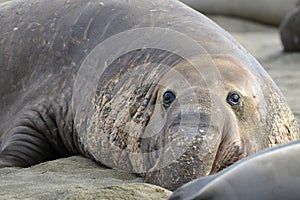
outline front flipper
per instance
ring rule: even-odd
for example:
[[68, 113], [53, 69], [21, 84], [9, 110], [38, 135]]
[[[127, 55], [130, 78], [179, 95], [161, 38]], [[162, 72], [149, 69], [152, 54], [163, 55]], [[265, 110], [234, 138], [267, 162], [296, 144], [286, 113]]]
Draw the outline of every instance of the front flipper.
[[20, 112], [19, 116], [15, 117], [10, 124], [12, 124], [2, 136], [1, 134], [0, 145], [0, 167], [14, 166], [21, 167], [26, 167], [46, 161], [68, 156], [78, 154], [74, 135], [71, 120], [67, 121], [70, 117], [67, 109], [55, 109], [55, 107], [49, 106], [48, 107], [42, 106], [36, 106], [38, 107], [28, 109]]
[[57, 158], [57, 154], [54, 149], [49, 143], [43, 134], [31, 126], [33, 124], [26, 124], [20, 125], [15, 127], [11, 129], [4, 139], [1, 145], [0, 160], [0, 167], [11, 166], [25, 167], [36, 164], [42, 162], [46, 160], [51, 160]]

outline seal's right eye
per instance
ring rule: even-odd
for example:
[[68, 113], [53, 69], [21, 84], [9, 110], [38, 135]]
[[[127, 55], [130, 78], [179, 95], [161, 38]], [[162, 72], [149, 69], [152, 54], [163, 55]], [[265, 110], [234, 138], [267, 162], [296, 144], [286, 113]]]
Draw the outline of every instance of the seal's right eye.
[[241, 100], [241, 97], [239, 93], [237, 92], [232, 92], [230, 93], [229, 93], [226, 99], [228, 103], [232, 106], [236, 106], [240, 104]]
[[163, 96], [163, 102], [165, 105], [169, 105], [176, 99], [176, 95], [171, 91], [169, 90], [165, 92]]

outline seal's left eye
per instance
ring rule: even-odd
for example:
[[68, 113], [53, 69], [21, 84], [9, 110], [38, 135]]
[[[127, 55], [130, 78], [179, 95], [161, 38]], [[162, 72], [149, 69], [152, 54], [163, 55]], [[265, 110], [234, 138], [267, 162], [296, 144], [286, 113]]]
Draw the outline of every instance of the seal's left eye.
[[226, 99], [228, 103], [232, 106], [234, 106], [239, 105], [241, 101], [241, 97], [239, 93], [235, 92], [232, 92], [228, 94], [227, 99]]
[[167, 105], [169, 105], [176, 99], [176, 95], [171, 91], [170, 92], [169, 90], [165, 92], [163, 96], [163, 103]]

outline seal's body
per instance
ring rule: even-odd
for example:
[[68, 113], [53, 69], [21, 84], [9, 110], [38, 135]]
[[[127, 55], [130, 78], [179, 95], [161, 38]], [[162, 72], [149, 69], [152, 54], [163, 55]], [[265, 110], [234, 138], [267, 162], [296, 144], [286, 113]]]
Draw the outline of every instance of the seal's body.
[[87, 1], [75, 0], [21, 0], [1, 4], [0, 9], [0, 131], [0, 166], [30, 166], [44, 161], [77, 154], [81, 154], [107, 166], [142, 174], [148, 182], [172, 189], [198, 177], [212, 174], [246, 156], [268, 147], [298, 138], [298, 130], [294, 117], [278, 89], [259, 63], [226, 32], [210, 20], [178, 1], [140, 0], [133, 1], [117, 0], [91, 0]]

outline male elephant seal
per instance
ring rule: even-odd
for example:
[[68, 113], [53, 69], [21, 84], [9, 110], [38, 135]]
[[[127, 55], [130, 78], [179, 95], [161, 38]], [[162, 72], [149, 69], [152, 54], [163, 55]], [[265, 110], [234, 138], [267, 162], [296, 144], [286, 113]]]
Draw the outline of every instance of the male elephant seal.
[[190, 200], [194, 199], [201, 200], [207, 199], [214, 200], [222, 200], [224, 199], [237, 200], [241, 199], [246, 200], [251, 200], [255, 199], [260, 200], [280, 200], [285, 199], [294, 200], [299, 199], [300, 195], [299, 185], [300, 183], [300, 159], [299, 155], [300, 151], [300, 141], [285, 144], [272, 148], [249, 157], [238, 162], [224, 170], [214, 175], [201, 178], [193, 181], [176, 190], [169, 198], [169, 200]]
[[300, 2], [299, 0], [298, 7], [288, 14], [280, 26], [280, 35], [282, 43], [284, 47], [284, 50], [288, 52], [296, 51], [300, 51]]
[[180, 0], [195, 9], [205, 14], [210, 14], [227, 15], [239, 17], [248, 19], [263, 23], [275, 25], [279, 25], [288, 13], [295, 8], [296, 2], [299, 0], [250, 0], [252, 1], [246, 0]]
[[142, 174], [147, 182], [174, 189], [193, 179], [214, 173], [240, 159], [270, 146], [298, 139], [298, 130], [294, 117], [278, 89], [259, 63], [226, 32], [210, 20], [178, 1], [144, 0], [71, 0], [21, 0], [3, 4], [0, 8], [0, 64], [1, 68], [0, 87], [1, 98], [0, 123], [1, 132], [0, 143], [0, 166], [30, 166], [44, 161], [77, 154], [81, 154], [107, 166]]

